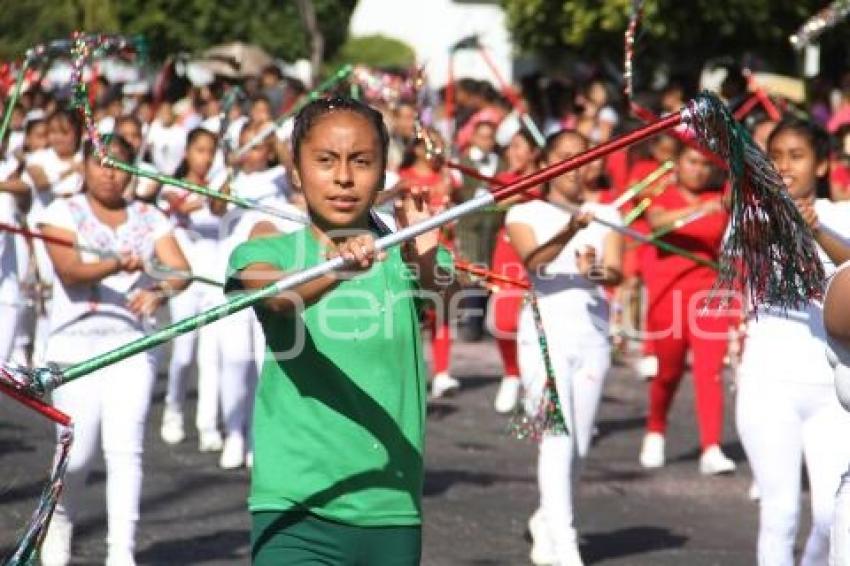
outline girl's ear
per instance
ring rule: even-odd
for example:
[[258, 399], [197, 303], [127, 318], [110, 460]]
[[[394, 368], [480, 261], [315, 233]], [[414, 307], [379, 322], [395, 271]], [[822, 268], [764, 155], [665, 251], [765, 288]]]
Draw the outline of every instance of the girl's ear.
[[291, 180], [294, 187], [299, 190], [302, 190], [302, 184], [301, 180], [300, 175], [297, 169], [293, 168], [291, 171]]

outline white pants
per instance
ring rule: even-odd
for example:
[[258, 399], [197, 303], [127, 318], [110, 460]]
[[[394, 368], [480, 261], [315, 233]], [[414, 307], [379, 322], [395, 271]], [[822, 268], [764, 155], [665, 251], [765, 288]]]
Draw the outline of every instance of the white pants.
[[18, 326], [20, 307], [15, 305], [0, 303], [0, 362], [8, 361], [11, 357], [12, 352], [18, 332]]
[[254, 392], [256, 388], [257, 374], [256, 353], [256, 328], [258, 324], [252, 309], [245, 309], [216, 322], [209, 327], [214, 331], [221, 374], [221, 404], [225, 435], [236, 435], [245, 438], [248, 434]]
[[[605, 337], [593, 329], [583, 330], [569, 329], [560, 321], [556, 324], [547, 322], [555, 313], [543, 312], [548, 348], [556, 378], [556, 385], [562, 409], [569, 432], [568, 436], [544, 435], [539, 444], [538, 475], [541, 510], [556, 550], [575, 544], [577, 536], [574, 526], [573, 491], [578, 475], [578, 463], [587, 453], [591, 440], [594, 420], [601, 396], [605, 377], [610, 365], [610, 348]], [[529, 309], [525, 307], [521, 315], [518, 333], [518, 358], [526, 399], [526, 409], [530, 414], [537, 410], [544, 389], [546, 374], [538, 337]]]
[[839, 406], [832, 383], [819, 384], [797, 383], [780, 379], [774, 374], [747, 374], [740, 375], [736, 411], [737, 428], [760, 491], [760, 516], [758, 540], [758, 565], [763, 566], [790, 566], [794, 564], [793, 549], [798, 527], [801, 490], [801, 463], [805, 461], [810, 484], [813, 524], [805, 546], [801, 566], [827, 565], [829, 551], [830, 531], [833, 520], [835, 495], [842, 475], [850, 459], [850, 416]]
[[[196, 331], [178, 336], [173, 340], [171, 359], [169, 364], [166, 403], [169, 408], [182, 412], [186, 393], [186, 382], [192, 366], [197, 348], [198, 372], [198, 395], [196, 417], [197, 430], [208, 431], [217, 429], [220, 369], [217, 359], [217, 343], [214, 330], [208, 325]], [[191, 317], [211, 307], [217, 302], [212, 295], [218, 291], [200, 282], [193, 282], [188, 289], [172, 298], [169, 302], [170, 315], [172, 323]]]
[[[108, 532], [107, 541], [111, 553], [132, 552], [135, 545], [135, 534], [141, 495], [143, 438], [146, 419], [154, 384], [155, 372], [152, 355], [140, 354], [64, 385], [53, 391], [54, 406], [73, 417], [74, 437], [61, 501], [56, 513], [65, 514], [72, 523], [81, 508], [83, 491], [89, 470], [96, 457], [99, 441], [102, 448], [107, 471], [106, 490]], [[128, 335], [126, 340], [118, 339], [115, 345], [129, 341], [133, 336]]]

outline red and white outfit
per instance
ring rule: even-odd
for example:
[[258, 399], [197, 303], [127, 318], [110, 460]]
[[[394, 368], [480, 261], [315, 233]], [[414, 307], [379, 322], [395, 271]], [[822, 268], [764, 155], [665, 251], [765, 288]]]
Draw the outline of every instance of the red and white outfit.
[[[732, 317], [726, 310], [705, 306], [716, 280], [716, 270], [687, 258], [656, 248], [642, 252], [642, 271], [648, 292], [647, 340], [658, 361], [658, 373], [649, 384], [649, 411], [647, 426], [648, 432], [665, 434], [669, 410], [683, 373], [689, 348], [693, 355], [692, 369], [694, 378], [696, 411], [702, 449], [720, 444], [723, 421], [723, 392], [722, 371]], [[664, 236], [663, 240], [706, 260], [717, 262], [729, 217], [725, 212], [715, 212], [692, 221]], [[661, 195], [654, 199], [652, 208], [658, 210], [679, 210], [690, 204], [675, 185], [670, 185]], [[697, 194], [700, 201], [718, 199], [719, 191], [706, 190]]]

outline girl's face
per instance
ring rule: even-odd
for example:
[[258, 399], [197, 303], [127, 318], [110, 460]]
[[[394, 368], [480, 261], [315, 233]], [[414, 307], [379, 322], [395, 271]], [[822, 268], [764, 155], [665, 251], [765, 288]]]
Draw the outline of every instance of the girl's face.
[[709, 161], [702, 153], [695, 149], [691, 148], [684, 148], [677, 161], [677, 178], [679, 185], [688, 190], [693, 192], [697, 192], [706, 188], [711, 176], [711, 166]]
[[511, 140], [506, 150], [506, 159], [509, 170], [516, 172], [523, 172], [528, 170], [533, 164], [536, 157], [536, 148], [532, 147], [526, 139], [520, 135], [514, 135]]
[[815, 192], [817, 179], [827, 174], [828, 166], [828, 160], [818, 160], [812, 146], [807, 137], [792, 130], [784, 130], [773, 138], [768, 148], [768, 153], [792, 198], [803, 198], [811, 196]]
[[362, 227], [366, 225], [369, 210], [382, 183], [384, 168], [379, 137], [372, 123], [359, 114], [348, 111], [336, 111], [322, 116], [316, 121], [303, 140], [296, 160], [295, 183], [303, 189], [308, 208], [315, 221], [324, 228], [341, 228]]
[[56, 117], [48, 123], [48, 143], [60, 157], [69, 157], [75, 154], [77, 150], [79, 141], [73, 128], [67, 120], [62, 117]]
[[186, 152], [187, 163], [189, 171], [200, 178], [206, 178], [213, 163], [216, 147], [215, 141], [211, 135], [198, 135], [188, 146]]
[[676, 140], [669, 136], [665, 135], [661, 135], [655, 139], [651, 147], [651, 153], [653, 158], [659, 163], [663, 163], [675, 159], [677, 148]]
[[138, 152], [142, 144], [142, 132], [133, 121], [125, 121], [120, 123], [117, 129], [117, 134], [130, 144], [133, 149]]
[[42, 121], [32, 127], [26, 137], [25, 142], [27, 150], [31, 152], [44, 149], [48, 146], [48, 131], [47, 124]]
[[251, 121], [259, 124], [263, 124], [272, 120], [272, 118], [270, 105], [264, 100], [256, 101], [251, 107], [250, 114]]
[[[131, 178], [129, 173], [114, 168], [101, 166], [96, 157], [92, 156], [85, 161], [85, 182], [88, 193], [98, 202], [110, 208], [123, 206], [125, 190]], [[124, 154], [120, 146], [113, 144], [109, 147], [109, 153], [126, 160], [128, 156]]]
[[[581, 167], [560, 176], [550, 182], [550, 190], [552, 194], [557, 194], [570, 201], [581, 201], [582, 191], [581, 177], [583, 172]], [[551, 165], [578, 155], [587, 149], [586, 142], [580, 137], [576, 135], [562, 135], [547, 158], [547, 165]]]
[[[259, 172], [268, 168], [271, 157], [271, 152], [268, 143], [264, 142], [260, 142], [244, 153], [239, 159], [239, 163], [242, 170], [247, 173]], [[243, 128], [240, 137], [240, 145], [245, 145], [259, 132], [259, 128]]]

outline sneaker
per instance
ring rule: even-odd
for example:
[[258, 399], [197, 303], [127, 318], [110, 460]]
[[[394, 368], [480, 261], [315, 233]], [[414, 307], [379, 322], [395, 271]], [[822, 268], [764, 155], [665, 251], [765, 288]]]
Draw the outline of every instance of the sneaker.
[[431, 393], [433, 398], [439, 398], [452, 395], [459, 389], [460, 385], [459, 381], [452, 377], [447, 372], [441, 372], [434, 376], [431, 385]]
[[703, 475], [714, 475], [731, 473], [735, 471], [736, 467], [733, 461], [727, 457], [717, 445], [712, 445], [704, 450], [700, 459], [699, 467], [700, 471]]
[[755, 480], [753, 480], [748, 491], [748, 498], [752, 501], [760, 501], [760, 490]]
[[244, 440], [241, 435], [235, 434], [229, 434], [225, 439], [219, 463], [220, 468], [227, 470], [241, 468], [245, 463], [245, 445]]
[[42, 566], [66, 566], [70, 563], [71, 557], [71, 546], [73, 530], [73, 525], [67, 518], [64, 512], [57, 509], [54, 513], [40, 550], [40, 558]]
[[651, 469], [663, 467], [665, 463], [665, 456], [664, 452], [665, 444], [665, 439], [663, 434], [655, 432], [649, 432], [644, 437], [639, 459], [642, 467]]
[[559, 550], [559, 557], [556, 563], [559, 566], [584, 566], [577, 543], [574, 540], [569, 542], [565, 542]]
[[650, 381], [658, 375], [659, 365], [658, 358], [653, 355], [644, 355], [635, 362], [634, 368], [638, 378], [644, 381]]
[[213, 429], [211, 430], [203, 430], [199, 431], [199, 452], [214, 452], [222, 450], [223, 444], [222, 436], [218, 430]]
[[179, 444], [185, 439], [184, 420], [183, 413], [176, 409], [166, 406], [163, 413], [162, 423], [160, 431], [161, 437], [166, 444], [173, 445]]
[[133, 555], [132, 551], [128, 550], [121, 551], [117, 551], [110, 549], [104, 566], [136, 566], [136, 562]]
[[529, 520], [528, 525], [529, 533], [532, 540], [532, 546], [530, 554], [530, 559], [533, 565], [552, 565], [558, 563], [554, 544], [550, 536], [547, 525], [540, 509], [537, 509]]
[[519, 402], [520, 388], [520, 379], [515, 376], [506, 376], [502, 379], [494, 404], [495, 411], [501, 414], [507, 414], [512, 412]]

